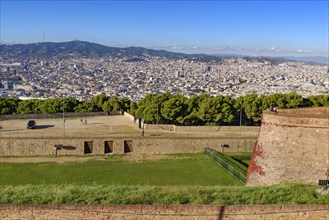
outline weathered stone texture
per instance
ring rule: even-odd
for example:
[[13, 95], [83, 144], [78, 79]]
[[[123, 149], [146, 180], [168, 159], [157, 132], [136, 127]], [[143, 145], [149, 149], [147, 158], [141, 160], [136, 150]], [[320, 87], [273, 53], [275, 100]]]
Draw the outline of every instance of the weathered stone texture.
[[213, 205], [38, 205], [0, 205], [0, 219], [6, 220], [13, 219], [21, 220], [30, 219], [91, 219], [95, 220], [102, 219], [147, 219], [163, 219], [172, 220], [181, 219], [185, 220], [196, 219], [200, 220], [225, 219], [313, 219], [329, 219], [329, 205], [306, 206], [302, 205], [287, 206], [273, 205], [258, 206], [238, 205], [227, 206]]
[[[247, 185], [251, 186], [258, 185], [270, 185], [285, 182], [295, 182], [316, 184], [318, 179], [328, 179], [327, 172], [329, 169], [329, 117], [329, 107], [327, 116], [325, 112], [323, 117], [312, 117], [312, 115], [306, 115], [310, 118], [303, 116], [288, 114], [288, 116], [267, 112], [263, 113], [262, 123], [258, 139], [254, 147], [253, 154], [248, 172]], [[309, 108], [303, 111], [310, 111]]]
[[57, 150], [57, 155], [84, 155], [84, 143], [87, 141], [92, 141], [93, 148], [91, 154], [104, 154], [104, 141], [113, 141], [113, 154], [124, 154], [124, 140], [132, 140], [132, 154], [163, 154], [186, 153], [194, 153], [203, 152], [204, 148], [207, 147], [220, 150], [220, 143], [228, 144], [230, 147], [225, 149], [225, 151], [230, 152], [238, 151], [243, 152], [251, 151], [256, 139], [254, 138], [237, 139], [233, 138], [224, 139], [212, 138], [146, 138], [148, 137], [140, 138], [130, 138], [128, 137], [124, 139], [122, 138], [109, 139], [101, 138], [91, 138], [82, 139], [84, 138], [68, 139], [70, 138], [62, 139], [26, 139], [0, 139], [0, 156], [32, 156], [55, 155], [56, 153], [55, 144], [62, 144], [63, 148], [61, 150]]

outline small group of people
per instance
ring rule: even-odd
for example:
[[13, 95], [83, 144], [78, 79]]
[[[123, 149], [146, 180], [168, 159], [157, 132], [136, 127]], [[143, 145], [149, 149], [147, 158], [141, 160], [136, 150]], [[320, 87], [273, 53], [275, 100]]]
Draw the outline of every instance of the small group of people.
[[278, 109], [276, 107], [270, 106], [269, 110], [272, 112], [273, 112], [277, 113], [278, 111]]
[[87, 118], [83, 118], [85, 119], [81, 118], [80, 120], [81, 124], [84, 124], [82, 125], [87, 124]]

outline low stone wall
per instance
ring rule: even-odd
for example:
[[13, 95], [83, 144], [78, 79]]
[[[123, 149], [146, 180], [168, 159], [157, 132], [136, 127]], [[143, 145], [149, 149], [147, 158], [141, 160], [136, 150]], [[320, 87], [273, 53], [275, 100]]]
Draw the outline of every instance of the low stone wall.
[[126, 112], [124, 112], [124, 116], [128, 118], [130, 120], [134, 122], [138, 128], [142, 128], [144, 126], [144, 130], [147, 125], [146, 123], [144, 124], [144, 121], [143, 123], [142, 119], [138, 118], [136, 118], [132, 115]]
[[32, 219], [96, 219], [141, 219], [145, 220], [152, 219], [166, 219], [170, 220], [183, 219], [187, 220], [194, 219], [198, 220], [239, 219], [312, 219], [324, 220], [329, 219], [329, 205], [295, 205], [291, 206], [271, 205], [258, 205], [254, 206], [244, 205], [194, 205], [0, 205], [0, 219], [6, 220], [13, 219], [19, 220]]
[[181, 132], [225, 132], [239, 132], [241, 131], [242, 133], [247, 132], [258, 132], [260, 128], [259, 126], [174, 126], [174, 131]]
[[124, 116], [128, 118], [130, 120], [134, 122], [135, 122], [135, 117], [132, 115], [126, 112], [124, 112]]
[[32, 139], [0, 139], [0, 156], [31, 156], [54, 155], [56, 154], [55, 144], [60, 144], [63, 146], [61, 150], [57, 150], [57, 155], [82, 155], [86, 153], [86, 148], [92, 148], [90, 154], [104, 154], [106, 142], [112, 144], [112, 154], [123, 154], [125, 146], [130, 148], [133, 154], [164, 154], [187, 153], [194, 153], [203, 152], [204, 148], [207, 147], [217, 150], [221, 150], [220, 145], [222, 143], [229, 145], [229, 148], [225, 148], [225, 152], [251, 152], [256, 139], [257, 138], [247, 138], [241, 139], [225, 138], [221, 139], [217, 138], [162, 138], [152, 137], [128, 138], [110, 138], [108, 139], [102, 138], [82, 139], [84, 138], [68, 139]]
[[[149, 130], [167, 131], [184, 132], [233, 132], [258, 132], [260, 128], [259, 126], [178, 126], [171, 124], [145, 124], [144, 130]], [[138, 125], [138, 119], [136, 118], [132, 115], [126, 112], [124, 112], [124, 116], [125, 116], [130, 120], [134, 122]]]
[[260, 128], [259, 126], [178, 126], [170, 124], [146, 124], [145, 129], [146, 130], [154, 130], [165, 131], [186, 132], [221, 132], [225, 133], [230, 132], [243, 132], [241, 133], [250, 132], [258, 132]]
[[175, 125], [169, 124], [145, 124], [145, 130], [151, 130], [166, 131], [174, 131], [174, 129]]

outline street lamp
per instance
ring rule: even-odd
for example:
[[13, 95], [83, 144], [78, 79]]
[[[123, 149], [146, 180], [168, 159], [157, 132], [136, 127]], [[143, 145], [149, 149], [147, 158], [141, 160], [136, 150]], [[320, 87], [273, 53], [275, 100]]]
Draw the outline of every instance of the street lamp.
[[159, 103], [157, 99], [157, 117], [156, 121], [157, 125], [157, 136], [158, 134], [158, 117], [159, 107]]
[[240, 144], [238, 146], [240, 147], [242, 139], [242, 127], [241, 129], [242, 123], [242, 107], [243, 101], [241, 98], [240, 111]]
[[64, 101], [64, 97], [63, 99], [63, 135], [65, 138], [65, 110]]

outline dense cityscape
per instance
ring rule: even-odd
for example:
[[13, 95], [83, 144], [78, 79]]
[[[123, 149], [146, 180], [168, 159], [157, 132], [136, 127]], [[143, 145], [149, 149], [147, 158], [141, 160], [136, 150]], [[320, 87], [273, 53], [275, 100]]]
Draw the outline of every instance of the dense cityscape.
[[110, 96], [126, 97], [134, 101], [138, 101], [150, 93], [156, 94], [168, 92], [175, 94], [182, 94], [188, 97], [197, 94], [221, 95], [235, 97], [247, 94], [266, 94], [296, 92], [305, 97], [312, 95], [329, 94], [328, 66], [298, 62], [281, 62], [275, 63], [258, 59], [234, 58], [224, 58], [220, 61], [203, 62], [199, 60], [183, 59], [175, 59], [145, 55], [143, 56], [119, 56], [86, 57], [72, 56], [68, 58], [30, 58], [25, 60], [20, 57], [8, 59], [5, 55], [0, 57], [0, 97], [40, 98], [70, 97], [82, 100], [89, 100], [96, 95], [101, 93]]
[[25, 219], [138, 219], [143, 220], [166, 219], [174, 220], [185, 219], [215, 220], [222, 219], [329, 219], [329, 4], [329, 0], [262, 1], [258, 0], [228, 1], [160, 1], [76, 0], [72, 1], [0, 0], [0, 220]]

